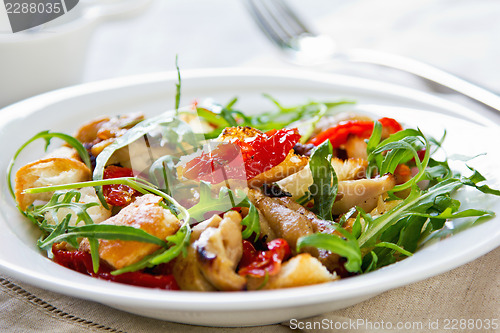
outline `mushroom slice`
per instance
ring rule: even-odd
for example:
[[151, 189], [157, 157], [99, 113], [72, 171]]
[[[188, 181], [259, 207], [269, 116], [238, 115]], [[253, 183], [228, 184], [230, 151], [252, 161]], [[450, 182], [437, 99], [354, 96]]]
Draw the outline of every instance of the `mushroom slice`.
[[370, 211], [377, 206], [378, 196], [394, 188], [395, 184], [395, 180], [393, 174], [387, 174], [381, 177], [370, 179], [366, 179], [338, 182], [338, 193], [337, 200], [333, 206], [332, 213], [335, 215], [339, 215], [344, 213], [354, 206], [362, 207], [365, 211]]
[[42, 200], [46, 201], [50, 200], [53, 192], [48, 192], [36, 194], [23, 193], [24, 190], [31, 188], [82, 182], [90, 179], [91, 173], [88, 167], [83, 163], [71, 158], [60, 158], [54, 157], [52, 158], [41, 159], [21, 167], [17, 172], [15, 178], [15, 192], [16, 200], [23, 211], [36, 200]]
[[[167, 209], [159, 205], [163, 198], [152, 194], [147, 194], [137, 198], [133, 202], [124, 208], [116, 215], [101, 223], [104, 224], [131, 226], [142, 230], [161, 239], [164, 239], [169, 236], [175, 234], [181, 225], [180, 221]], [[109, 240], [101, 239], [99, 242], [99, 256], [113, 267], [119, 269], [133, 264], [160, 249], [159, 245], [137, 241]], [[89, 252], [90, 250], [88, 239], [84, 239], [80, 244], [80, 250]]]
[[348, 158], [352, 158], [367, 159], [367, 145], [365, 141], [366, 140], [362, 138], [357, 136], [351, 135], [343, 146], [346, 152]]
[[336, 173], [337, 177], [339, 181], [350, 180], [362, 179], [366, 177], [366, 170], [368, 165], [368, 161], [364, 159], [358, 158], [351, 158], [344, 160], [337, 158], [332, 158], [331, 163]]
[[236, 212], [227, 212], [224, 216], [217, 228], [211, 227], [202, 232], [198, 240], [193, 243], [193, 247], [195, 248], [199, 266], [201, 271], [205, 277], [216, 289], [225, 291], [238, 290], [242, 290], [246, 284], [246, 279], [235, 272], [242, 255], [241, 216]]
[[246, 279], [235, 272], [242, 255], [241, 216], [236, 211], [228, 211], [222, 219], [217, 215], [193, 227], [191, 235], [191, 243], [188, 249], [187, 256], [179, 256], [176, 260], [174, 268], [174, 275], [179, 286], [184, 290], [206, 291], [223, 290], [242, 290], [246, 284]]

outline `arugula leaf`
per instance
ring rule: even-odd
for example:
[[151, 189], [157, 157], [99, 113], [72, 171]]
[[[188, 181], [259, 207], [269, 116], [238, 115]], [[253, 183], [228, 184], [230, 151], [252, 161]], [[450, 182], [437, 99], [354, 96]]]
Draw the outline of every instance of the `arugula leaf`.
[[[245, 207], [250, 208], [246, 217], [242, 219], [241, 224], [247, 227], [242, 232], [242, 238], [247, 239], [254, 235], [255, 235], [255, 242], [260, 235], [260, 222], [258, 212], [256, 208], [247, 196], [237, 205], [240, 207]], [[240, 197], [244, 195], [244, 193], [237, 193]]]
[[309, 164], [313, 180], [313, 184], [309, 188], [309, 192], [311, 193], [314, 200], [314, 205], [313, 210], [321, 219], [333, 221], [332, 212], [332, 207], [336, 197], [338, 188], [338, 179], [331, 162], [333, 150], [332, 146], [329, 140], [327, 140], [317, 147], [314, 151], [310, 159]]
[[[123, 135], [115, 139], [115, 141], [104, 149], [96, 158], [96, 164], [93, 175], [93, 179], [98, 181], [103, 179], [104, 170], [110, 157], [119, 149], [127, 146], [141, 138], [160, 129], [162, 137], [160, 144], [173, 144], [183, 150], [183, 144], [189, 144], [195, 147], [198, 143], [198, 138], [192, 130], [190, 126], [177, 118], [173, 118], [171, 114], [168, 112], [152, 118], [141, 121]], [[107, 204], [103, 196], [101, 187], [97, 185], [96, 190], [103, 206], [107, 208]]]
[[451, 193], [462, 185], [457, 179], [449, 179], [436, 184], [431, 188], [424, 192], [420, 191], [418, 187], [414, 184], [408, 197], [396, 206], [384, 214], [372, 220], [372, 222], [365, 230], [358, 239], [360, 247], [369, 247], [374, 246], [379, 235], [385, 230], [396, 223], [402, 218], [417, 213], [422, 213], [424, 212], [433, 205], [435, 199], [439, 196]]
[[242, 190], [237, 189], [235, 194], [226, 187], [222, 187], [219, 192], [218, 196], [212, 197], [210, 184], [201, 180], [199, 192], [200, 199], [198, 203], [192, 207], [188, 209], [190, 216], [196, 221], [203, 221], [206, 217], [206, 213], [225, 212], [234, 207], [245, 207], [249, 208], [247, 216], [240, 223], [246, 227], [242, 232], [242, 237], [246, 239], [250, 238], [254, 233], [258, 238], [260, 235], [260, 225], [258, 213], [256, 208]]
[[167, 249], [161, 249], [151, 255], [145, 257], [138, 262], [120, 269], [111, 272], [112, 275], [118, 275], [123, 273], [130, 272], [152, 267], [160, 264], [169, 262], [178, 256], [182, 253], [186, 254], [186, 249], [190, 242], [191, 230], [188, 223], [184, 223], [178, 231], [173, 235], [167, 237]]
[[188, 209], [191, 218], [198, 222], [202, 221], [206, 219], [206, 214], [212, 212], [224, 212], [235, 206], [235, 199], [233, 193], [226, 187], [221, 187], [218, 196], [214, 198], [211, 193], [211, 184], [201, 180], [199, 190], [199, 195], [200, 199], [197, 204]]
[[309, 246], [327, 250], [346, 258], [345, 268], [350, 272], [360, 272], [362, 260], [360, 248], [357, 241], [354, 236], [344, 229], [336, 224], [332, 224], [331, 227], [342, 234], [346, 238], [344, 239], [335, 234], [317, 233], [301, 237], [297, 241], [297, 253], [303, 248]]
[[53, 237], [48, 237], [43, 241], [39, 243], [39, 248], [46, 249], [54, 243], [60, 242], [68, 238], [76, 239], [77, 238], [89, 238], [115, 240], [118, 239], [126, 241], [134, 241], [151, 243], [162, 246], [166, 246], [166, 243], [160, 239], [142, 230], [131, 226], [103, 224], [93, 224], [89, 225], [85, 225], [76, 227], [67, 227], [67, 232], [65, 232]]
[[[370, 149], [368, 159], [370, 165], [369, 170], [370, 174], [375, 164], [380, 174], [393, 173], [398, 165], [407, 162], [413, 158], [419, 170], [418, 173], [404, 184], [396, 185], [392, 190], [392, 192], [400, 191], [411, 187], [423, 179], [426, 174], [426, 170], [430, 157], [430, 142], [420, 130], [408, 129], [394, 133], [375, 147], [373, 147], [376, 141], [376, 137], [372, 136], [368, 141], [373, 140], [370, 144]], [[421, 162], [417, 152], [425, 147], [425, 152], [423, 160]]]
[[12, 197], [15, 199], [15, 195], [12, 183], [12, 171], [16, 160], [19, 155], [29, 144], [38, 139], [44, 139], [46, 143], [45, 147], [45, 151], [47, 150], [50, 143], [51, 139], [56, 138], [63, 140], [75, 149], [78, 153], [80, 157], [89, 169], [91, 169], [91, 164], [89, 155], [87, 151], [83, 145], [75, 138], [69, 135], [63, 133], [46, 131], [43, 131], [38, 133], [31, 138], [27, 141], [19, 148], [11, 159], [8, 166], [7, 179], [8, 187]]
[[498, 196], [500, 196], [500, 190], [493, 189], [486, 185], [478, 185], [478, 183], [480, 183], [486, 180], [486, 178], [476, 170], [470, 166], [466, 166], [474, 173], [469, 177], [463, 177], [459, 180], [463, 183], [462, 184], [473, 187], [482, 192], [486, 194], [492, 194]]
[[175, 105], [176, 115], [180, 114], [179, 113], [179, 110], [181, 94], [181, 80], [180, 69], [178, 65], [178, 55], [176, 55], [175, 61], [175, 65], [177, 73], [178, 83], [176, 83], [176, 88]]

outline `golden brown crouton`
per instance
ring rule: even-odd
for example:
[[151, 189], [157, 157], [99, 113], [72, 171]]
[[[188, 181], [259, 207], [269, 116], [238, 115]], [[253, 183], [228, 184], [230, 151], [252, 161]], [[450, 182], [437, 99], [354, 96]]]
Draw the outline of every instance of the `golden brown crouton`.
[[23, 191], [29, 188], [41, 187], [53, 185], [59, 185], [86, 181], [90, 179], [91, 173], [88, 167], [82, 162], [69, 158], [48, 158], [35, 161], [24, 166], [17, 171], [15, 178], [15, 196], [20, 208], [24, 210], [36, 200], [42, 200], [49, 201], [54, 192], [49, 192], [34, 194], [23, 193]]
[[[158, 204], [162, 201], [161, 197], [151, 194], [146, 194], [138, 198], [129, 205], [124, 208], [116, 215], [106, 220], [101, 224], [122, 225], [131, 226], [142, 230], [163, 240], [168, 236], [173, 235], [180, 228], [181, 224], [177, 218], [167, 209], [165, 209]], [[111, 240], [100, 239], [99, 242], [99, 257], [117, 269], [122, 268], [138, 262], [146, 256], [160, 249], [160, 245], [135, 241]], [[88, 252], [90, 250], [88, 240], [84, 239], [80, 245], [80, 250]]]
[[336, 274], [332, 274], [323, 266], [319, 260], [306, 253], [302, 253], [294, 257], [293, 257], [282, 265], [280, 272], [277, 275], [269, 277], [268, 283], [265, 283], [265, 278], [259, 278], [249, 277], [247, 286], [249, 290], [255, 290], [259, 288], [264, 289], [275, 289], [297, 287], [329, 282], [339, 279]]

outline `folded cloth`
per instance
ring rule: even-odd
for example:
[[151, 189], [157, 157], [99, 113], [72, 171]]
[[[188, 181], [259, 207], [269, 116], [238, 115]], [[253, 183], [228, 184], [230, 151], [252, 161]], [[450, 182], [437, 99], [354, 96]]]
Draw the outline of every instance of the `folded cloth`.
[[301, 329], [305, 332], [313, 332], [322, 329], [340, 327], [340, 332], [385, 332], [390, 322], [394, 330], [397, 324], [412, 325], [411, 332], [426, 332], [431, 331], [430, 325], [438, 324], [438, 331], [442, 331], [448, 321], [451, 328], [452, 320], [473, 320], [477, 326], [481, 322], [484, 328], [487, 321], [500, 318], [500, 247], [479, 259], [448, 272], [423, 281], [389, 291], [364, 302], [347, 308], [311, 318], [262, 327], [236, 328], [213, 328], [192, 326], [168, 322], [142, 317], [117, 310], [98, 303], [78, 299], [43, 290], [21, 282], [4, 275], [0, 275], [0, 332], [49, 332], [54, 333], [65, 332], [106, 332], [110, 333], [133, 332], [242, 332], [246, 333], [261, 332], [287, 332]]

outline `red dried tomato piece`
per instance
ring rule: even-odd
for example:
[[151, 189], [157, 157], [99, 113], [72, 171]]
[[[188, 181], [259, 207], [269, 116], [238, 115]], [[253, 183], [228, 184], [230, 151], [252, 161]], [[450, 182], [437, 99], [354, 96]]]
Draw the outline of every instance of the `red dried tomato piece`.
[[240, 261], [238, 274], [244, 276], [249, 275], [255, 277], [264, 277], [267, 273], [269, 276], [276, 275], [280, 270], [282, 261], [290, 257], [291, 253], [288, 243], [283, 239], [276, 239], [267, 243], [268, 251], [257, 251], [250, 242], [243, 240], [243, 254]]
[[140, 271], [123, 273], [118, 275], [112, 275], [111, 272], [113, 269], [105, 263], [101, 262], [98, 272], [94, 274], [91, 256], [89, 253], [80, 251], [69, 251], [57, 249], [57, 246], [54, 244], [52, 251], [54, 255], [54, 261], [63, 266], [76, 271], [93, 277], [125, 284], [152, 288], [156, 288], [168, 290], [180, 290], [172, 274], [166, 275], [154, 275]]
[[[341, 122], [337, 125], [326, 130], [320, 133], [308, 141], [316, 146], [329, 139], [334, 149], [339, 147], [347, 142], [348, 138], [352, 135], [364, 138], [369, 138], [373, 130], [374, 122], [370, 121], [352, 120]], [[382, 125], [383, 129], [389, 135], [402, 130], [402, 127], [395, 119], [385, 117], [378, 120]]]
[[240, 148], [236, 145], [232, 143], [221, 143], [212, 150], [208, 152], [204, 152], [199, 156], [186, 163], [186, 168], [183, 175], [187, 178], [200, 181], [201, 180], [214, 184], [219, 183], [227, 179], [240, 179], [245, 180], [245, 171], [238, 156], [240, 153]]
[[[131, 203], [133, 196], [139, 195], [140, 193], [128, 186], [120, 184], [114, 184], [110, 185], [103, 185], [103, 193], [107, 203], [114, 206], [125, 206]], [[104, 171], [103, 178], [108, 179], [126, 177], [133, 177], [134, 175], [132, 169], [112, 165], [107, 167]]]
[[[259, 174], [268, 170], [284, 161], [290, 151], [300, 139], [300, 135], [297, 129], [282, 129], [280, 130], [274, 130], [264, 133], [260, 133], [255, 136], [243, 139], [237, 139], [233, 140], [229, 143], [219, 145], [208, 153], [203, 153], [186, 164], [185, 177], [190, 179], [203, 180], [213, 183], [219, 183], [227, 179], [245, 179], [243, 171], [246, 171], [246, 179], [251, 179]], [[244, 170], [240, 164], [241, 160], [236, 157], [241, 153], [244, 165]]]
[[299, 140], [301, 136], [296, 128], [292, 129], [288, 129], [272, 130], [245, 141], [239, 140], [241, 141], [234, 142], [241, 147], [245, 163], [245, 167], [247, 174], [247, 179], [251, 179], [260, 174], [283, 162], [290, 151]]

